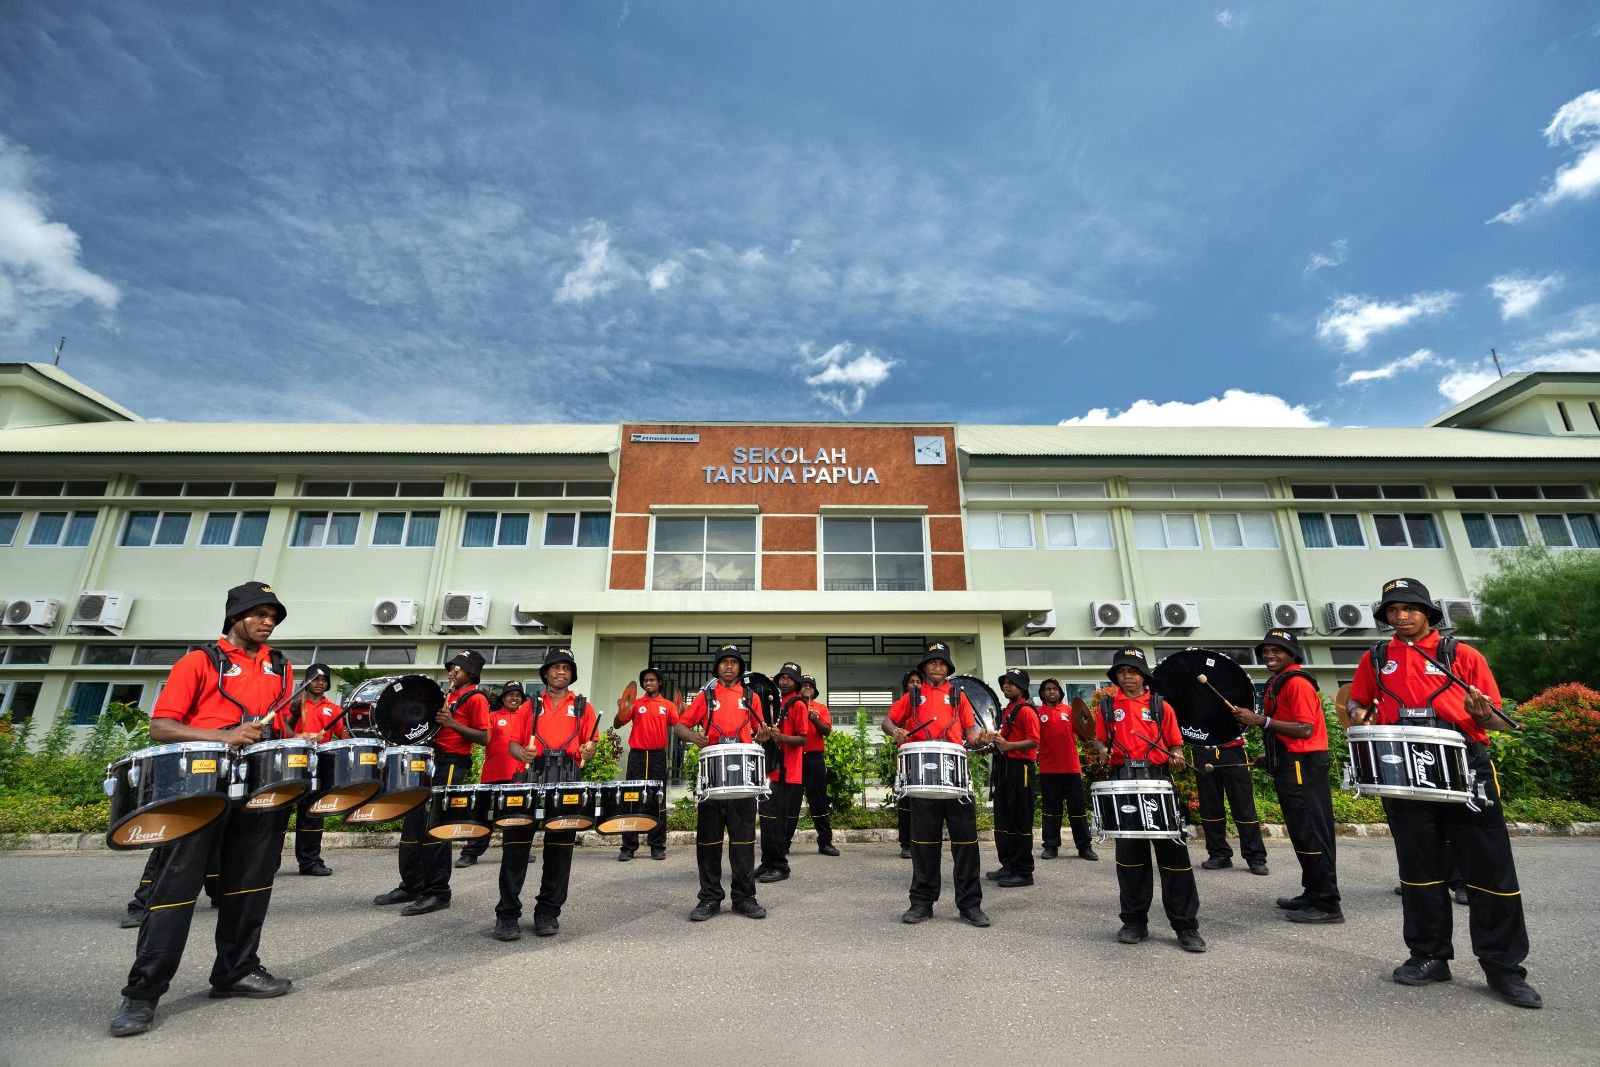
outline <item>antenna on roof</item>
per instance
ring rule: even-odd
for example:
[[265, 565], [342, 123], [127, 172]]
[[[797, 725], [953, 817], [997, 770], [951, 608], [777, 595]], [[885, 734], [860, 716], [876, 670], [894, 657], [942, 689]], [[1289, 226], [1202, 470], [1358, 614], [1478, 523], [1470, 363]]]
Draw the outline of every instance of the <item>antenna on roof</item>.
[[60, 360], [66, 337], [62, 336], [59, 340], [54, 352], [53, 365], [59, 367]]
[[1498, 355], [1495, 349], [1491, 347], [1491, 356], [1495, 364], [1498, 373], [1501, 378], [1505, 376], [1499, 360]]

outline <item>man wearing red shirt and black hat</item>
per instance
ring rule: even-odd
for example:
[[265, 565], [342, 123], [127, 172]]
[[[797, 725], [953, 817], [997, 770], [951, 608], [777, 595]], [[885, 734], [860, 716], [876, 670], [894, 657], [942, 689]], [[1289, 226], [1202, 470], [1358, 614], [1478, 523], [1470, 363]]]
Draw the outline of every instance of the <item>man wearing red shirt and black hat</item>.
[[[1135, 779], [1169, 777], [1172, 770], [1184, 770], [1183, 742], [1174, 710], [1148, 687], [1152, 680], [1142, 648], [1130, 647], [1117, 651], [1107, 675], [1120, 691], [1104, 698], [1096, 718], [1096, 750], [1103, 762], [1108, 756], [1114, 777]], [[1115, 847], [1122, 926], [1117, 935], [1118, 942], [1133, 944], [1148, 938], [1148, 913], [1153, 893], [1151, 850], [1159, 867], [1164, 911], [1184, 951], [1205, 952], [1206, 944], [1198, 930], [1199, 897], [1187, 847], [1183, 841], [1118, 838]]]
[[1286, 918], [1297, 923], [1343, 923], [1336, 876], [1334, 822], [1332, 807], [1326, 719], [1315, 679], [1301, 668], [1305, 656], [1293, 632], [1272, 628], [1254, 650], [1272, 674], [1265, 691], [1262, 714], [1232, 706], [1234, 717], [1243, 725], [1263, 729], [1267, 767], [1272, 774], [1290, 839], [1302, 868], [1302, 893], [1292, 898], [1278, 898], [1277, 906], [1286, 910]]
[[[220, 819], [166, 847], [150, 896], [149, 910], [138, 936], [136, 957], [110, 1030], [117, 1037], [143, 1033], [152, 1026], [156, 1005], [179, 968], [213, 845], [220, 837], [216, 953], [210, 977], [211, 997], [271, 998], [290, 992], [291, 981], [272, 976], [261, 964], [257, 952], [288, 820], [288, 811], [260, 812], [248, 810], [243, 799], [232, 799]], [[175, 664], [151, 714], [150, 739], [155, 745], [200, 741], [221, 742], [241, 748], [266, 738], [268, 713], [288, 700], [292, 687], [292, 671], [282, 655], [264, 644], [288, 613], [269, 585], [250, 581], [229, 591], [220, 641], [187, 654]]]
[[798, 664], [787, 661], [773, 678], [780, 691], [780, 710], [777, 723], [770, 730], [771, 739], [779, 746], [780, 760], [767, 770], [771, 793], [759, 803], [761, 862], [754, 874], [759, 882], [768, 883], [784, 880], [790, 876], [788, 852], [798, 820], [804, 789], [802, 780], [804, 747], [809, 731], [808, 705], [798, 691], [803, 675]]
[[1268, 876], [1267, 854], [1254, 801], [1252, 777], [1245, 746], [1245, 739], [1241, 737], [1225, 745], [1206, 747], [1196, 746], [1194, 772], [1208, 857], [1201, 865], [1204, 870], [1231, 869], [1233, 851], [1227, 840], [1226, 819], [1230, 808], [1239, 834], [1240, 850], [1252, 875]]
[[825, 750], [827, 738], [832, 732], [831, 713], [827, 705], [818, 699], [819, 692], [815, 678], [808, 675], [802, 677], [800, 693], [807, 701], [808, 728], [804, 750], [802, 774], [807, 805], [817, 836], [818, 853], [833, 857], [840, 856], [839, 849], [832, 844], [831, 809], [827, 791], [828, 775]]
[[[1476, 649], [1441, 636], [1435, 628], [1443, 615], [1417, 579], [1397, 578], [1384, 584], [1377, 615], [1395, 629], [1393, 637], [1362, 656], [1348, 701], [1351, 724], [1430, 726], [1457, 730], [1464, 735], [1479, 796], [1468, 804], [1389, 798], [1383, 800], [1396, 851], [1403, 890], [1404, 936], [1410, 955], [1392, 974], [1397, 983], [1416, 987], [1452, 979], [1448, 961], [1453, 957], [1451, 900], [1446, 883], [1457, 865], [1469, 894], [1469, 924], [1472, 946], [1491, 988], [1508, 1003], [1526, 1008], [1542, 1008], [1542, 997], [1528, 984], [1523, 964], [1529, 948], [1521, 898], [1495, 770], [1489, 756], [1487, 730], [1495, 725], [1501, 696], [1486, 660]], [[1460, 686], [1432, 661], [1439, 661], [1470, 688]]]
[[[642, 694], [626, 707], [619, 704], [614, 727], [632, 724], [628, 740], [629, 751], [624, 778], [631, 781], [650, 780], [660, 782], [664, 799], [667, 774], [667, 754], [670, 731], [678, 720], [678, 707], [663, 695], [661, 689], [665, 679], [660, 669], [652, 666], [640, 671], [638, 678]], [[665, 860], [667, 835], [665, 799], [657, 826], [646, 833], [651, 859]], [[623, 832], [618, 861], [630, 861], [639, 847], [639, 833]]]
[[[464, 650], [451, 659], [446, 668], [450, 688], [445, 704], [435, 719], [441, 728], [434, 739], [434, 785], [467, 784], [472, 778], [472, 745], [488, 743], [488, 697], [477, 687], [485, 659], [474, 650]], [[451, 902], [451, 880], [452, 841], [434, 839], [427, 831], [427, 804], [404, 816], [398, 853], [401, 881], [400, 886], [373, 899], [375, 905], [407, 904], [400, 915], [413, 916], [448, 908]]]
[[[981, 907], [982, 894], [975, 799], [908, 797], [913, 872], [909, 908], [902, 914], [902, 922], [916, 924], [930, 918], [941, 891], [940, 847], [948, 827], [952, 857], [956, 902], [961, 918], [973, 926], [988, 927], [992, 923]], [[948, 644], [932, 643], [917, 668], [923, 680], [893, 705], [882, 728], [899, 745], [919, 741], [943, 741], [971, 746], [993, 738], [978, 729], [971, 704], [963, 693], [952, 688], [947, 680], [955, 669]]]
[[[688, 917], [695, 922], [708, 920], [720, 910], [724, 894], [721, 883], [723, 841], [725, 837], [732, 871], [732, 911], [757, 919], [766, 917], [766, 909], [757, 902], [753, 869], [756, 838], [757, 797], [729, 799], [706, 799], [698, 804], [696, 829], [698, 870], [700, 882], [699, 902]], [[746, 744], [768, 740], [771, 734], [763, 722], [761, 698], [740, 683], [747, 666], [743, 654], [736, 645], [724, 645], [714, 655], [714, 678], [696, 695], [673, 728], [676, 736], [699, 747], [724, 743]]]
[[[349, 735], [341, 718], [342, 712], [340, 705], [325, 698], [331, 683], [331, 670], [325, 663], [313, 663], [306, 669], [304, 694], [286, 709], [293, 722], [287, 730], [295, 736], [322, 743]], [[332, 873], [321, 857], [321, 847], [324, 817], [310, 813], [310, 800], [302, 799], [296, 807], [295, 851], [299, 872], [303, 875], [326, 876]]]
[[1034, 799], [1039, 738], [1039, 715], [1029, 700], [1030, 678], [1024, 669], [1010, 669], [1000, 677], [999, 684], [1009, 703], [1001, 713], [999, 728], [994, 739], [995, 755], [991, 762], [991, 788], [994, 806], [994, 833], [1000, 868], [989, 876], [1002, 888], [1033, 885], [1034, 858], [1032, 854]]
[[1039, 686], [1040, 707], [1039, 776], [1042, 816], [1042, 859], [1057, 858], [1061, 841], [1061, 827], [1064, 807], [1068, 814], [1074, 844], [1081, 859], [1095, 861], [1099, 859], [1092, 846], [1083, 792], [1081, 763], [1072, 709], [1063, 703], [1064, 691], [1058, 679], [1046, 678]]

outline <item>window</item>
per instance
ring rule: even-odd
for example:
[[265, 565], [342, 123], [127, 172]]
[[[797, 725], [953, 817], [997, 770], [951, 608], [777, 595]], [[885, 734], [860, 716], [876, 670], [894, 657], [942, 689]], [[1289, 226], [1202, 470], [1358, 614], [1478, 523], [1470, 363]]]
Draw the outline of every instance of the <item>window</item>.
[[523, 644], [498, 646], [470, 645], [446, 645], [443, 650], [441, 662], [447, 663], [456, 655], [469, 648], [483, 655], [486, 664], [502, 666], [527, 666], [536, 668], [541, 664], [550, 648], [565, 647], [566, 642]]
[[144, 685], [139, 683], [95, 681], [91, 682], [78, 682], [74, 684], [69, 702], [73, 725], [93, 725], [112, 703], [123, 703], [138, 706], [143, 700]]
[[547, 481], [527, 482], [505, 481], [473, 481], [468, 488], [468, 497], [525, 497], [610, 498], [612, 484], [608, 481]]
[[169, 496], [214, 497], [238, 496], [269, 497], [275, 495], [276, 481], [242, 482], [150, 482], [140, 481], [135, 488], [134, 494], [138, 496]]
[[12, 666], [23, 665], [40, 665], [48, 663], [52, 652], [52, 646], [48, 644], [18, 644], [0, 647], [0, 664]]
[[1043, 516], [1044, 523], [1045, 547], [1051, 549], [1108, 549], [1115, 548], [1109, 514], [1096, 512], [1058, 513], [1046, 512]]
[[1569, 433], [1573, 432], [1573, 423], [1566, 405], [1565, 401], [1557, 401], [1556, 406], [1565, 431]]
[[869, 517], [824, 517], [823, 523], [822, 589], [833, 591], [921, 591], [927, 588], [922, 519], [916, 518]]
[[975, 549], [1030, 549], [1034, 547], [1032, 515], [1027, 512], [979, 512], [967, 514], [968, 546]]
[[543, 545], [549, 547], [603, 548], [609, 545], [610, 512], [548, 512], [545, 517]]
[[192, 512], [129, 511], [120, 543], [122, 547], [184, 546]]
[[243, 512], [221, 511], [207, 514], [199, 541], [201, 547], [215, 546], [258, 547], [262, 546], [269, 513], [265, 511], [249, 511]]
[[1469, 542], [1473, 548], [1488, 549], [1523, 546], [1528, 543], [1527, 531], [1522, 515], [1516, 514], [1463, 513], [1462, 517], [1469, 537]]
[[502, 547], [525, 547], [528, 542], [530, 514], [525, 512], [502, 513], [492, 512], [468, 512], [463, 526], [462, 547], [467, 548]]
[[1280, 545], [1274, 516], [1269, 513], [1210, 513], [1208, 517], [1213, 548], [1262, 549], [1278, 549]]
[[1006, 663], [1011, 664], [1044, 667], [1104, 667], [1109, 665], [1116, 651], [1125, 646], [1105, 647], [1061, 645], [1057, 644], [1018, 644], [1006, 644]]
[[356, 545], [360, 516], [359, 512], [318, 512], [297, 512], [291, 540], [292, 547], [343, 547]]
[[90, 511], [69, 512], [40, 512], [35, 517], [28, 544], [37, 547], [86, 547], [91, 538], [98, 512]]
[[293, 664], [323, 662], [331, 666], [353, 666], [364, 664], [368, 666], [409, 665], [416, 662], [417, 647], [413, 645], [331, 645], [312, 648], [280, 648]]
[[1292, 495], [1297, 499], [1427, 499], [1429, 495], [1426, 486], [1409, 484], [1386, 484], [1376, 485], [1354, 484], [1314, 484], [1296, 484], [1291, 487]]
[[1540, 536], [1544, 544], [1552, 548], [1580, 548], [1591, 549], [1600, 548], [1600, 523], [1593, 514], [1538, 514], [1536, 518]]
[[1047, 482], [968, 482], [966, 486], [968, 500], [989, 499], [1104, 499], [1107, 495], [1105, 484], [1101, 482], [1069, 482], [1065, 483]]
[[1407, 513], [1403, 514], [1374, 514], [1373, 522], [1379, 546], [1386, 547], [1438, 549], [1444, 547], [1433, 515], [1422, 513]]
[[108, 483], [104, 481], [47, 481], [25, 480], [0, 482], [0, 496], [104, 496]]
[[1366, 543], [1359, 515], [1348, 513], [1299, 512], [1298, 516], [1303, 540], [1307, 548], [1364, 548]]
[[418, 512], [378, 512], [375, 518], [371, 540], [371, 545], [377, 546], [433, 547], [436, 541], [440, 515], [439, 511], [422, 511]]
[[1190, 513], [1135, 513], [1134, 518], [1136, 542], [1140, 549], [1200, 549], [1197, 515]]
[[0, 546], [9, 546], [14, 542], [15, 536], [20, 525], [21, 517], [21, 512], [0, 512]]
[[1268, 499], [1270, 494], [1265, 483], [1243, 482], [1163, 482], [1129, 481], [1129, 494], [1133, 499], [1191, 499], [1195, 498], [1212, 499]]
[[42, 685], [39, 681], [19, 681], [0, 684], [0, 714], [10, 714], [13, 723], [21, 723], [33, 718]]
[[1582, 484], [1504, 485], [1458, 485], [1452, 486], [1457, 499], [1506, 499], [1525, 500], [1548, 499], [1589, 499], [1589, 492]]
[[308, 481], [302, 483], [299, 494], [303, 497], [438, 497], [444, 495], [444, 481], [412, 482], [368, 481]]
[[652, 589], [672, 591], [728, 591], [753, 590], [756, 586], [756, 519], [752, 517], [705, 516], [701, 517], [656, 517], [654, 524], [654, 543], [652, 557]]

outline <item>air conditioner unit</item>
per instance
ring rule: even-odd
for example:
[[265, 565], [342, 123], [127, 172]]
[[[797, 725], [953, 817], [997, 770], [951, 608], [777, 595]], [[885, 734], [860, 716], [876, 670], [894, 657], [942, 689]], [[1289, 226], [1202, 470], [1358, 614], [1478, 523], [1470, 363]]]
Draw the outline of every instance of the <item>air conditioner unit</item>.
[[520, 632], [537, 633], [549, 631], [549, 627], [533, 613], [523, 608], [522, 604], [518, 603], [514, 605], [511, 617], [511, 623], [513, 628]]
[[417, 601], [411, 598], [390, 597], [377, 599], [374, 603], [370, 624], [380, 629], [406, 629], [416, 625], [417, 617]]
[[437, 622], [440, 629], [465, 629], [480, 630], [487, 624], [490, 599], [488, 592], [446, 592], [440, 602]]
[[1136, 617], [1132, 601], [1100, 601], [1091, 603], [1091, 624], [1097, 634], [1113, 629], [1130, 629], [1136, 625]]
[[1264, 602], [1264, 616], [1267, 627], [1294, 630], [1311, 630], [1313, 625], [1312, 616], [1307, 602], [1276, 601]]
[[4, 618], [5, 625], [14, 629], [23, 630], [31, 629], [41, 633], [46, 632], [54, 626], [61, 603], [55, 599], [39, 599], [21, 599], [13, 601], [7, 606]]
[[1029, 636], [1048, 635], [1055, 633], [1057, 625], [1056, 613], [1054, 609], [1050, 609], [1032, 619], [1023, 628], [1024, 634]]
[[1448, 629], [1458, 629], [1463, 623], [1476, 621], [1479, 609], [1478, 601], [1470, 599], [1440, 599], [1437, 603], [1444, 616], [1439, 626]]
[[1334, 633], [1374, 629], [1377, 625], [1370, 602], [1329, 602], [1325, 605], [1327, 630]]
[[74, 632], [103, 632], [113, 635], [121, 634], [126, 624], [134, 599], [130, 594], [116, 591], [84, 591], [78, 598], [68, 629]]
[[1200, 625], [1200, 617], [1197, 602], [1157, 601], [1155, 605], [1156, 620], [1158, 632], [1162, 633], [1193, 630]]

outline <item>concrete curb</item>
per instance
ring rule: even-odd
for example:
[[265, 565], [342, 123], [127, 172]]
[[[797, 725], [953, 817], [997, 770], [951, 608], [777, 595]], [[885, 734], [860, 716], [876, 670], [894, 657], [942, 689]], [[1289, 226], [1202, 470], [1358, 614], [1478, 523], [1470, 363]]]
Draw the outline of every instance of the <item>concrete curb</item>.
[[[104, 833], [57, 833], [53, 834], [0, 834], [0, 851], [39, 851], [48, 852], [108, 850]], [[392, 848], [398, 845], [399, 832], [370, 831], [366, 832], [331, 832], [324, 835], [323, 848]], [[1600, 821], [1561, 825], [1516, 822], [1507, 824], [1510, 836], [1551, 836], [1600, 837]], [[897, 830], [890, 828], [835, 830], [834, 840], [849, 843], [897, 843]], [[1338, 824], [1337, 831], [1340, 836], [1363, 838], [1388, 838], [1390, 834], [1387, 823], [1370, 824]], [[667, 844], [678, 847], [694, 845], [694, 831], [669, 831]], [[604, 848], [612, 848], [615, 838], [589, 833], [580, 837], [580, 844]], [[1262, 824], [1262, 831], [1267, 837], [1287, 838], [1286, 829], [1280, 824]], [[816, 835], [814, 830], [802, 830], [795, 835], [798, 843], [814, 844]], [[992, 841], [992, 831], [980, 831], [979, 840]], [[292, 835], [285, 834], [286, 847], [292, 847]], [[1191, 828], [1191, 841], [1198, 839], [1198, 829]]]

